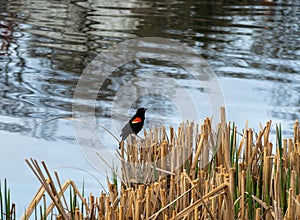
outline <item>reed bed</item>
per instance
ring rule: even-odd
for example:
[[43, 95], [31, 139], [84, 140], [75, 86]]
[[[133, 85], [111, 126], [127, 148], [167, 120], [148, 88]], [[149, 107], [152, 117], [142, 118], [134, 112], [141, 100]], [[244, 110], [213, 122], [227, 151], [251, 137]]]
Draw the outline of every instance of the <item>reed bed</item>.
[[[298, 120], [294, 125], [294, 137], [283, 139], [280, 125], [276, 125], [276, 143], [271, 143], [269, 139], [272, 124], [270, 120], [257, 134], [250, 128], [239, 132], [234, 123], [226, 123], [225, 109], [221, 107], [221, 121], [215, 129], [213, 129], [211, 120], [207, 117], [201, 125], [191, 122], [182, 123], [178, 129], [155, 128], [145, 133], [145, 139], [132, 138], [126, 145], [122, 142], [121, 149], [116, 152], [122, 164], [121, 181], [120, 187], [116, 180], [108, 180], [108, 192], [86, 198], [78, 190], [75, 184], [71, 181], [61, 185], [57, 173], [53, 179], [43, 162], [41, 167], [35, 160], [27, 160], [28, 164], [42, 184], [41, 188], [21, 219], [29, 218], [37, 204], [42, 201], [43, 194], [48, 194], [52, 201], [44, 213], [43, 217], [50, 216], [59, 219], [172, 219], [271, 219], [300, 219], [300, 195], [299, 191], [300, 181], [299, 177], [300, 169], [300, 132]], [[67, 204], [64, 193], [68, 187], [72, 188], [73, 201], [71, 206]]]

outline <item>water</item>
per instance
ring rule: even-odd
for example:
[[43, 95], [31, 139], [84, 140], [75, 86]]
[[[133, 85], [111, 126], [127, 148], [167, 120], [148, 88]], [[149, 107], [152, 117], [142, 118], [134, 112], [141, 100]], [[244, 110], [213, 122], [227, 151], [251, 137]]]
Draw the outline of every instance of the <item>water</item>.
[[[292, 136], [293, 124], [300, 114], [300, 5], [295, 1], [276, 1], [272, 2], [254, 1], [167, 1], [103, 1], [99, 0], [81, 1], [56, 1], [52, 0], [18, 1], [0, 0], [0, 76], [0, 137], [1, 141], [0, 168], [0, 179], [7, 177], [12, 189], [13, 196], [21, 212], [39, 186], [23, 159], [31, 157], [46, 161], [52, 170], [58, 170], [64, 178], [71, 178], [81, 182], [84, 177], [88, 189], [98, 192], [102, 188], [89, 174], [74, 168], [80, 168], [92, 173], [102, 181], [105, 175], [94, 168], [96, 159], [78, 145], [72, 121], [60, 119], [45, 123], [44, 120], [56, 117], [68, 117], [72, 115], [73, 97], [77, 83], [85, 68], [98, 54], [121, 42], [142, 37], [160, 37], [176, 41], [191, 48], [206, 60], [215, 73], [224, 96], [228, 120], [236, 122], [241, 130], [248, 119], [249, 126], [259, 130], [259, 124], [271, 119], [276, 123], [281, 123], [286, 137]], [[147, 114], [146, 128], [161, 124], [177, 126], [181, 120], [190, 119], [199, 120], [211, 115], [210, 101], [205, 89], [182, 68], [171, 63], [150, 59], [139, 59], [118, 67], [112, 75], [105, 80], [96, 98], [96, 120], [117, 134], [136, 106], [145, 105], [151, 109]], [[187, 91], [194, 99], [198, 115], [182, 114], [190, 109], [177, 105], [187, 106], [181, 91]], [[116, 141], [101, 129], [97, 128], [101, 139], [111, 154], [116, 148]], [[179, 84], [173, 87], [169, 80], [174, 80]], [[174, 103], [174, 98], [180, 99], [179, 104]], [[122, 97], [119, 91], [126, 88]], [[89, 84], [90, 88], [98, 89], [93, 85]]]

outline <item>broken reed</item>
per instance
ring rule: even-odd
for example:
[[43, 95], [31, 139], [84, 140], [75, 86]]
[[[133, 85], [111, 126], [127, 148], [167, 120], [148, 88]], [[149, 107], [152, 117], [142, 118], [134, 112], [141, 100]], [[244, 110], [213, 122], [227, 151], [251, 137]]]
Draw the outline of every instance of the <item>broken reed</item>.
[[[145, 136], [145, 140], [131, 139], [126, 145], [122, 144], [118, 155], [122, 164], [121, 186], [119, 191], [115, 181], [111, 182], [108, 179], [108, 192], [95, 197], [91, 195], [86, 199], [75, 189], [74, 194], [78, 195], [83, 204], [81, 208], [76, 207], [70, 208], [63, 205], [62, 193], [53, 186], [49, 172], [45, 171], [49, 178], [43, 177], [41, 181], [58, 212], [57, 219], [116, 219], [229, 219], [300, 219], [300, 196], [299, 191], [300, 181], [299, 177], [300, 169], [300, 133], [298, 120], [294, 126], [294, 137], [289, 139], [283, 139], [281, 135], [281, 127], [276, 125], [276, 144], [271, 143], [269, 139], [271, 127], [271, 121], [266, 123], [257, 134], [251, 129], [246, 129], [240, 134], [234, 124], [226, 123], [225, 111], [221, 108], [221, 122], [213, 133], [211, 121], [208, 117], [201, 126], [190, 122], [182, 123], [176, 132], [172, 127], [167, 133], [165, 128], [151, 130]], [[34, 165], [33, 170], [40, 169], [36, 161], [31, 161]], [[37, 177], [43, 172], [38, 171]]]

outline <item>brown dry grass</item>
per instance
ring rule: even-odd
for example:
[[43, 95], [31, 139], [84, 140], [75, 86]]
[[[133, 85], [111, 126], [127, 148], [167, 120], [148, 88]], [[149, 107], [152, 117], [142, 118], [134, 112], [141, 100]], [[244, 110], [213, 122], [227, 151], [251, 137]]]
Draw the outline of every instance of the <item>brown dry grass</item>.
[[[122, 163], [122, 183], [119, 191], [115, 184], [108, 181], [108, 188], [109, 192], [87, 198], [82, 197], [75, 184], [71, 181], [62, 186], [57, 175], [56, 177], [59, 187], [55, 187], [52, 178], [43, 163], [44, 172], [35, 160], [27, 161], [43, 185], [24, 216], [28, 217], [34, 209], [33, 205], [40, 201], [43, 193], [47, 193], [52, 200], [52, 205], [48, 207], [46, 215], [48, 216], [56, 209], [56, 219], [200, 219], [300, 219], [300, 196], [299, 192], [300, 180], [300, 133], [298, 121], [295, 122], [293, 139], [282, 139], [280, 126], [276, 126], [277, 143], [271, 143], [269, 139], [271, 128], [271, 121], [266, 123], [265, 127], [261, 126], [261, 130], [257, 134], [251, 129], [246, 129], [240, 134], [234, 124], [226, 123], [224, 108], [221, 108], [222, 119], [214, 133], [210, 118], [205, 119], [202, 125], [198, 125], [192, 122], [182, 123], [176, 132], [172, 127], [168, 132], [165, 128], [156, 128], [145, 134], [145, 140], [132, 139], [126, 146], [122, 143], [121, 148], [117, 153]], [[68, 186], [72, 187], [83, 205], [81, 209], [68, 207], [66, 200], [63, 195], [64, 189]]]

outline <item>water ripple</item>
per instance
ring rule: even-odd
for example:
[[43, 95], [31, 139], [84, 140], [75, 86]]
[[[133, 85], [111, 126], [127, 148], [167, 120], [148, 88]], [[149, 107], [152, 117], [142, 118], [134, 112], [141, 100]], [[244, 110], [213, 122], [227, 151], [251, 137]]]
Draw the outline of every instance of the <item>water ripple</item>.
[[[259, 1], [246, 1], [242, 4], [238, 1], [174, 1], [170, 2], [105, 0], [75, 1], [68, 2], [51, 0], [17, 1], [8, 1], [0, 0], [0, 76], [0, 114], [4, 121], [9, 117], [16, 117], [20, 121], [2, 122], [0, 129], [22, 133], [30, 133], [24, 126], [25, 120], [35, 137], [70, 140], [71, 139], [54, 133], [61, 122], [55, 122], [49, 127], [35, 130], [34, 125], [38, 120], [72, 113], [73, 95], [77, 81], [85, 67], [97, 54], [117, 43], [130, 38], [149, 36], [165, 37], [185, 43], [193, 48], [207, 59], [222, 81], [227, 81], [230, 85], [223, 90], [229, 94], [237, 88], [247, 91], [249, 101], [242, 106], [232, 101], [240, 97], [227, 97], [228, 105], [237, 107], [229, 110], [234, 114], [246, 106], [260, 106], [266, 110], [259, 119], [264, 120], [270, 117], [289, 123], [299, 116], [299, 107], [300, 61], [300, 6], [292, 1], [276, 1], [276, 3], [263, 3]], [[144, 80], [142, 84], [147, 90], [150, 83], [150, 76], [155, 71], [158, 78], [165, 76], [181, 81], [184, 88], [202, 94], [203, 90], [194, 81], [181, 72], [177, 66], [144, 60], [130, 63], [116, 70], [112, 77], [107, 80], [98, 95], [96, 115], [100, 118], [111, 117], [110, 107], [116, 93], [132, 77], [140, 76]], [[173, 108], [166, 98], [163, 102], [161, 97], [152, 96], [139, 102], [149, 105], [159, 113], [152, 116], [173, 118], [176, 113], [167, 108]], [[132, 92], [137, 92], [137, 82], [132, 82]], [[174, 91], [168, 86], [161, 85], [162, 90]], [[239, 117], [248, 117], [246, 112]], [[234, 94], [241, 93], [237, 90]], [[240, 82], [238, 86], [236, 80]]]

